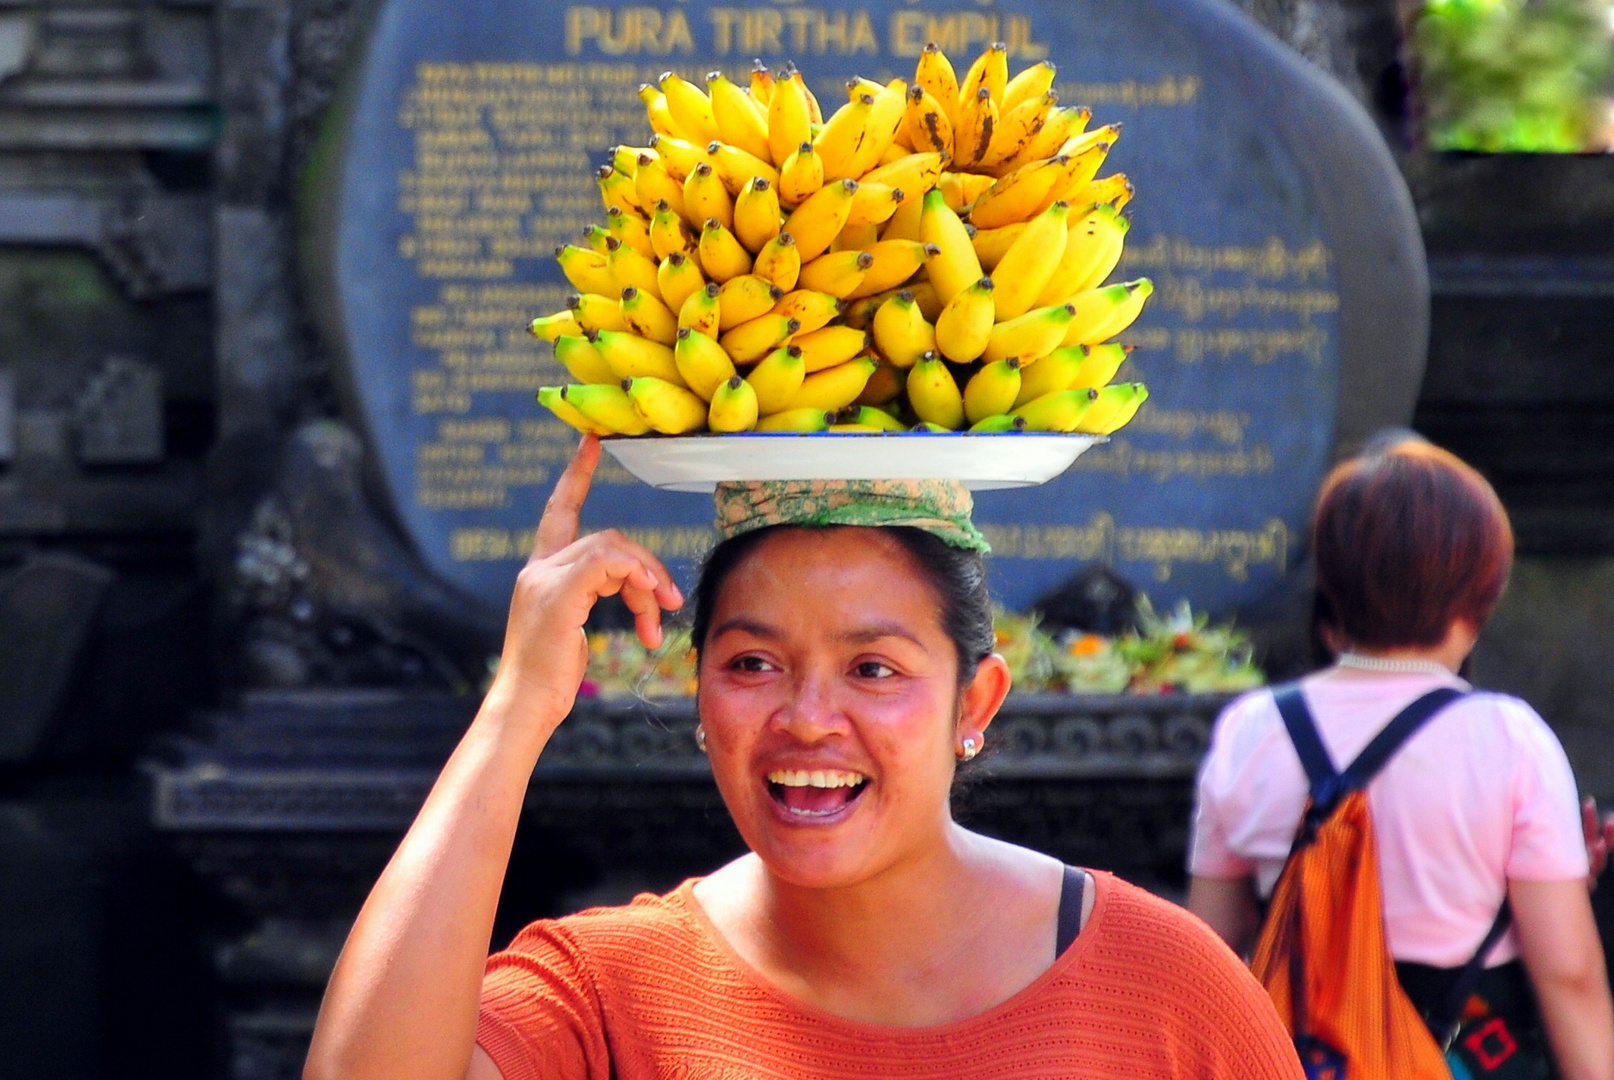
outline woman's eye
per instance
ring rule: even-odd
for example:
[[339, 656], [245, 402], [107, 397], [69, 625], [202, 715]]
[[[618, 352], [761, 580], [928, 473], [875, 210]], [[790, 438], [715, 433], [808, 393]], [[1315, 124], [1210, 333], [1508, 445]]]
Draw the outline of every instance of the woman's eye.
[[761, 657], [753, 655], [745, 655], [732, 660], [729, 668], [733, 670], [751, 673], [760, 673], [772, 670], [772, 666]]
[[888, 666], [877, 661], [863, 661], [856, 666], [855, 670], [859, 677], [875, 679], [887, 678], [895, 674], [894, 670]]

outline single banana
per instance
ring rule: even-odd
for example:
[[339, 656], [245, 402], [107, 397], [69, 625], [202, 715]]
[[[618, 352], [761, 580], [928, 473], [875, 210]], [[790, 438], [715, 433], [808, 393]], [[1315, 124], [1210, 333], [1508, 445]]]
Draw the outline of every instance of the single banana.
[[904, 115], [901, 128], [904, 139], [917, 150], [952, 155], [954, 147], [954, 131], [949, 112], [924, 86], [917, 83], [907, 91]]
[[660, 201], [655, 206], [649, 229], [649, 234], [654, 254], [657, 259], [665, 259], [675, 252], [680, 252], [693, 257], [698, 254], [698, 239], [687, 224], [666, 201]]
[[876, 431], [901, 432], [907, 430], [906, 425], [886, 410], [870, 405], [861, 403], [862, 393], [858, 399], [837, 414], [837, 424], [848, 424]]
[[749, 86], [752, 98], [759, 106], [765, 120], [775, 84], [775, 79], [767, 67], [759, 58], [753, 61], [753, 68], [750, 75]]
[[676, 128], [666, 101], [665, 95], [652, 84], [641, 84], [638, 93], [641, 100], [645, 105], [649, 121], [654, 132], [660, 135], [675, 136]]
[[908, 369], [902, 368], [886, 363], [880, 363], [871, 376], [863, 391], [854, 402], [855, 406], [894, 407], [897, 400], [903, 393]]
[[787, 157], [781, 165], [778, 188], [781, 205], [793, 209], [821, 188], [824, 181], [823, 164], [810, 142], [803, 142], [798, 149]]
[[708, 412], [707, 425], [711, 431], [719, 433], [734, 433], [752, 430], [756, 425], [759, 415], [758, 398], [750, 383], [736, 374], [717, 386], [712, 396]]
[[579, 336], [566, 336], [556, 340], [554, 347], [555, 357], [577, 382], [586, 384], [615, 383], [621, 379], [588, 340]]
[[623, 290], [621, 302], [622, 313], [631, 330], [640, 336], [665, 345], [672, 345], [678, 328], [676, 316], [659, 298], [648, 292], [630, 286]]
[[994, 294], [998, 322], [1016, 318], [1032, 308], [1061, 264], [1067, 240], [1068, 203], [1055, 202], [1046, 210], [1030, 220], [1002, 257], [995, 272], [997, 279], [1004, 284]]
[[642, 210], [645, 205], [638, 196], [635, 178], [631, 175], [620, 171], [609, 165], [604, 165], [597, 171], [596, 176], [603, 204], [608, 211], [611, 206], [627, 207], [636, 210]]
[[1122, 210], [1131, 200], [1136, 191], [1125, 173], [1116, 173], [1109, 176], [1092, 180], [1084, 187], [1069, 194], [1067, 198], [1073, 208], [1084, 211], [1088, 208], [1104, 205], [1118, 211]]
[[726, 227], [716, 217], [706, 219], [699, 239], [699, 253], [702, 269], [710, 279], [722, 282], [750, 273], [753, 261], [752, 256]]
[[942, 50], [934, 41], [923, 46], [916, 65], [914, 84], [921, 87], [939, 103], [948, 120], [950, 128], [956, 123], [958, 111], [959, 85], [954, 69]]
[[943, 426], [925, 421], [918, 421], [907, 430], [911, 434], [953, 434], [952, 430]]
[[797, 334], [807, 334], [826, 326], [840, 314], [845, 302], [830, 294], [807, 289], [799, 289], [786, 294], [773, 308], [773, 313], [796, 319], [802, 325]]
[[988, 175], [952, 172], [943, 172], [938, 180], [937, 189], [941, 191], [948, 206], [960, 215], [965, 214], [977, 198], [994, 183], [994, 178]]
[[[679, 308], [679, 329], [686, 328], [714, 338], [720, 333], [721, 319], [720, 300], [722, 287], [718, 283], [708, 282], [703, 288], [690, 295]], [[739, 282], [744, 279], [732, 279]]]
[[827, 183], [804, 200], [790, 214], [783, 226], [783, 231], [788, 232], [794, 237], [803, 265], [827, 251], [831, 243], [846, 223], [858, 186], [855, 180], [843, 179], [834, 183]]
[[779, 232], [760, 248], [751, 272], [783, 290], [790, 290], [796, 287], [801, 271], [801, 255], [794, 238], [789, 232]]
[[967, 430], [972, 434], [996, 434], [1019, 433], [1026, 430], [1026, 420], [1022, 417], [1004, 414], [998, 414], [985, 417], [971, 425]]
[[529, 328], [534, 337], [552, 343], [560, 337], [567, 335], [580, 335], [584, 330], [577, 321], [573, 311], [569, 310], [533, 319]]
[[949, 431], [955, 431], [964, 425], [965, 416], [962, 395], [950, 371], [942, 360], [933, 352], [921, 357], [908, 374], [905, 386], [909, 402], [915, 414], [920, 420]]
[[716, 218], [726, 229], [734, 230], [734, 201], [711, 164], [701, 163], [690, 175], [683, 187], [684, 206], [686, 219], [693, 225], [699, 226], [710, 218]]
[[664, 303], [671, 312], [679, 311], [690, 296], [704, 288], [707, 283], [695, 260], [680, 252], [674, 252], [659, 263], [657, 275], [659, 291]]
[[880, 184], [865, 182], [860, 183], [848, 215], [847, 225], [880, 225], [891, 218], [903, 201], [905, 195], [901, 190]]
[[623, 380], [622, 387], [634, 407], [654, 431], [666, 435], [680, 435], [701, 429], [705, 426], [708, 410], [708, 403], [683, 386], [651, 377], [638, 377]]
[[879, 238], [878, 226], [873, 224], [862, 224], [849, 222], [831, 243], [830, 252], [836, 252], [850, 250], [863, 250], [873, 245]]
[[679, 328], [674, 346], [674, 360], [683, 382], [701, 398], [710, 401], [718, 386], [736, 374], [735, 365], [716, 340], [706, 334], [686, 328]]
[[568, 305], [579, 329], [578, 334], [590, 330], [627, 330], [627, 324], [621, 313], [620, 301], [597, 294], [574, 294], [568, 298]]
[[608, 331], [592, 331], [585, 335], [618, 379], [650, 376], [681, 384], [681, 377], [677, 371], [672, 348], [628, 332]]
[[1024, 166], [999, 179], [976, 199], [970, 213], [971, 222], [978, 229], [993, 229], [1028, 220], [1037, 213], [1055, 200], [1053, 193], [1066, 177], [1067, 159], [1057, 156]]
[[726, 331], [769, 312], [784, 295], [783, 289], [754, 274], [734, 278], [722, 284], [720, 296], [720, 329]]
[[582, 230], [583, 246], [603, 256], [607, 251], [607, 241], [612, 239], [612, 234], [604, 227], [596, 224], [587, 226]]
[[938, 349], [947, 359], [957, 363], [969, 363], [980, 357], [987, 346], [994, 328], [993, 278], [981, 277], [972, 285], [959, 291], [944, 307], [935, 324]]
[[899, 239], [882, 239], [865, 248], [873, 260], [861, 282], [849, 295], [848, 299], [856, 299], [904, 285], [923, 265], [925, 254], [924, 245], [916, 241]]
[[[787, 169], [787, 160], [802, 144], [811, 142], [811, 126], [810, 108], [805, 86], [800, 75], [792, 65], [787, 64], [774, 86], [768, 109], [768, 139], [770, 151], [769, 159]], [[781, 193], [782, 199], [789, 205], [789, 185]]]
[[868, 172], [858, 182], [884, 185], [903, 192], [903, 204], [919, 201], [937, 184], [948, 161], [947, 155], [939, 152], [920, 152], [905, 155], [899, 159]]
[[607, 296], [618, 295], [621, 287], [612, 274], [605, 257], [589, 249], [575, 245], [566, 245], [556, 249], [555, 257], [568, 281], [582, 293], [594, 293]]
[[799, 349], [807, 373], [811, 374], [847, 362], [865, 351], [869, 341], [869, 332], [846, 326], [826, 326], [810, 332], [798, 332], [791, 340], [791, 345]]
[[895, 79], [888, 84], [873, 91], [874, 103], [870, 112], [865, 137], [852, 164], [850, 173], [854, 178], [863, 176], [878, 165], [895, 142], [898, 131], [904, 121], [907, 85], [903, 80]]
[[1113, 342], [1103, 344], [1078, 346], [1086, 357], [1067, 385], [1071, 388], [1091, 388], [1100, 389], [1109, 384], [1134, 347]]
[[771, 161], [771, 149], [769, 145], [766, 114], [753, 97], [718, 70], [707, 75], [707, 85], [720, 141], [737, 147], [762, 160]]
[[1011, 358], [983, 364], [971, 377], [964, 388], [963, 397], [966, 419], [972, 426], [988, 417], [1009, 413], [1020, 390], [1022, 378], [1018, 359]]
[[1068, 300], [1076, 312], [1061, 342], [1066, 345], [1100, 343], [1126, 329], [1137, 317], [1153, 289], [1152, 282], [1146, 278], [1093, 289], [1077, 294]]
[[1005, 111], [1011, 110], [1026, 102], [1039, 98], [1048, 93], [1052, 86], [1057, 70], [1053, 63], [1046, 60], [1026, 68], [1009, 80], [1004, 89], [1002, 106]]
[[607, 266], [620, 294], [620, 290], [631, 286], [656, 295], [659, 300], [658, 264], [612, 236], [608, 241]]
[[871, 358], [859, 357], [829, 368], [807, 374], [800, 388], [787, 404], [785, 411], [806, 408], [815, 408], [831, 411], [839, 410], [851, 404], [863, 390], [878, 364]]
[[1005, 175], [1034, 162], [1056, 156], [1062, 146], [1072, 138], [1082, 133], [1091, 117], [1090, 110], [1084, 107], [1059, 107], [1052, 110], [1039, 132], [1018, 152], [997, 166], [998, 175]]
[[736, 364], [748, 364], [759, 360], [770, 352], [784, 344], [799, 330], [800, 324], [796, 320], [769, 313], [739, 325], [721, 335], [719, 343]]
[[757, 363], [745, 378], [752, 387], [758, 403], [759, 414], [765, 416], [780, 412], [800, 388], [807, 372], [799, 349], [793, 345], [774, 350]]
[[997, 323], [992, 329], [981, 358], [989, 362], [1014, 358], [1029, 366], [1059, 346], [1077, 310], [1069, 303], [1035, 309], [1008, 321]]
[[652, 141], [653, 151], [659, 155], [663, 167], [676, 184], [683, 184], [696, 167], [711, 160], [703, 146], [675, 137], [656, 136]]
[[666, 72], [658, 80], [659, 87], [665, 95], [675, 128], [688, 141], [702, 145], [722, 137], [710, 100], [701, 89], [671, 72]]
[[979, 280], [982, 273], [967, 230], [958, 216], [946, 203], [942, 192], [934, 189], [925, 196], [920, 226], [921, 239], [926, 245], [926, 267], [936, 294], [944, 304], [969, 285]]
[[825, 120], [820, 103], [811, 88], [798, 73], [797, 77], [801, 79], [802, 91], [807, 101], [809, 113], [809, 121], [814, 129], [821, 129]]
[[647, 221], [636, 212], [630, 213], [617, 206], [608, 207], [606, 214], [608, 234], [627, 244], [647, 257], [660, 258], [654, 251], [654, 246], [650, 240]]
[[904, 240], [914, 242], [920, 242], [920, 224], [923, 208], [923, 199], [905, 198], [897, 210], [881, 229], [880, 235], [883, 240]]
[[1107, 206], [1099, 206], [1089, 211], [1069, 229], [1060, 263], [1048, 280], [1038, 298], [1038, 305], [1051, 304], [1065, 298], [1097, 287], [1114, 269], [1120, 260], [1130, 220]]
[[972, 244], [983, 268], [989, 273], [993, 272], [1008, 250], [1029, 226], [1029, 222], [1020, 222], [992, 229], [981, 228], [976, 230], [972, 237]]
[[875, 345], [880, 355], [891, 364], [900, 369], [911, 368], [925, 353], [936, 351], [936, 335], [934, 327], [923, 318], [911, 292], [904, 289], [884, 302], [873, 317], [872, 332]]
[[1012, 407], [1017, 408], [1036, 398], [1058, 391], [1077, 388], [1076, 379], [1089, 355], [1088, 346], [1065, 346], [1053, 350], [1030, 365], [1023, 366], [1021, 387]]
[[563, 399], [562, 387], [549, 386], [540, 388], [537, 393], [537, 400], [561, 420], [584, 434], [608, 435], [615, 434], [610, 429], [596, 423]]
[[750, 252], [757, 253], [769, 241], [779, 234], [781, 227], [781, 213], [777, 193], [777, 186], [764, 177], [754, 177], [735, 200], [733, 214], [733, 229], [737, 237]]
[[657, 152], [651, 147], [639, 147], [620, 144], [608, 148], [609, 164], [620, 171], [632, 176], [637, 167], [637, 162], [640, 155], [648, 152], [655, 156]]
[[585, 385], [569, 385], [562, 388], [561, 398], [597, 426], [613, 434], [634, 436], [649, 433], [651, 427], [634, 407], [632, 401], [617, 382]]
[[[1112, 140], [1097, 142], [1076, 153], [1060, 155], [1068, 159], [1061, 178], [1038, 206], [1039, 212], [1056, 199], [1068, 199], [1069, 195], [1080, 192], [1092, 181], [1103, 164], [1113, 144]], [[1120, 125], [1110, 125], [1118, 129]]]
[[1113, 384], [1100, 390], [1072, 392], [1094, 394], [1091, 406], [1073, 429], [1086, 434], [1108, 435], [1130, 421], [1147, 398], [1148, 392], [1143, 383], [1134, 383]]
[[979, 166], [991, 144], [999, 122], [998, 107], [987, 87], [981, 85], [972, 99], [960, 103], [959, 119], [954, 132], [954, 168], [971, 168]]
[[994, 42], [985, 49], [972, 64], [960, 82], [958, 96], [961, 117], [967, 103], [978, 99], [980, 89], [988, 90], [987, 97], [998, 107], [1002, 106], [1008, 81], [1007, 64], [1007, 46], [1002, 42]]
[[662, 159], [654, 158], [647, 154], [641, 156], [639, 167], [632, 180], [633, 188], [641, 207], [655, 207], [660, 201], [666, 201], [679, 217], [686, 217], [682, 183], [673, 179], [668, 172]]
[[754, 430], [761, 432], [800, 433], [814, 433], [826, 431], [834, 419], [834, 414], [823, 410], [807, 408], [778, 412], [762, 416], [758, 421]]
[[1068, 389], [1047, 393], [1015, 408], [1012, 414], [1025, 420], [1027, 431], [1066, 433], [1073, 432], [1096, 396], [1097, 391]]
[[874, 103], [873, 95], [861, 93], [833, 113], [814, 140], [815, 150], [823, 162], [825, 182], [830, 183], [854, 175], [852, 169], [867, 132]]
[[728, 144], [715, 141], [707, 146], [711, 162], [729, 193], [736, 196], [755, 177], [763, 177], [771, 183], [778, 183], [779, 171], [766, 161]]
[[1040, 97], [1020, 103], [1001, 116], [988, 149], [981, 159], [981, 167], [995, 170], [1004, 162], [1018, 154], [1041, 130], [1058, 101], [1057, 92], [1049, 91]]
[[844, 299], [857, 288], [874, 262], [874, 257], [867, 251], [848, 250], [823, 254], [802, 266], [798, 281], [799, 287], [829, 294]]

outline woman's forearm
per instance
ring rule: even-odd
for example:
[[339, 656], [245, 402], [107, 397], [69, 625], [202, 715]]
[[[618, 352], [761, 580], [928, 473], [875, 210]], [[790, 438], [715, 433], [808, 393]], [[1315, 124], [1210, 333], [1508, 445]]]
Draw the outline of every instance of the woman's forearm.
[[1510, 881], [1509, 898], [1512, 906], [1521, 955], [1538, 1000], [1550, 1048], [1563, 1080], [1614, 1080], [1614, 1015], [1601, 946], [1584, 881], [1578, 880], [1543, 882]]
[[501, 888], [532, 767], [559, 718], [521, 716], [511, 694], [495, 688], [439, 776], [416, 819], [363, 906], [337, 964], [323, 1002], [305, 1070], [306, 1080], [461, 1080], [465, 1075], [475, 1036], [481, 982]]

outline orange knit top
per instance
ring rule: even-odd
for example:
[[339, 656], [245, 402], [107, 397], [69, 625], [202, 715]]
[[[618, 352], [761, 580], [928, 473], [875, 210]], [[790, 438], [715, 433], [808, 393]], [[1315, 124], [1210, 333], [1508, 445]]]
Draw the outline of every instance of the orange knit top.
[[927, 1027], [882, 1026], [841, 1018], [802, 1002], [765, 982], [723, 942], [692, 896], [692, 880], [664, 897], [642, 896], [625, 907], [597, 909], [530, 925], [487, 963], [477, 1040], [508, 1080], [793, 1080], [1063, 1078], [1090, 1080], [1302, 1080], [1298, 1058], [1265, 993], [1221, 940], [1187, 911], [1097, 871], [1095, 907], [1076, 941], [1033, 983], [1000, 1005], [962, 1021]]

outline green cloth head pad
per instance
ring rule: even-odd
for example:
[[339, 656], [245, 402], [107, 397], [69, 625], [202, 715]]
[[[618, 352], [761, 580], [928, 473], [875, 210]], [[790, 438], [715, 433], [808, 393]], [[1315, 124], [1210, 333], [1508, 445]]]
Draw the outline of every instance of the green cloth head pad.
[[953, 547], [985, 553], [991, 548], [971, 520], [973, 501], [968, 489], [958, 480], [851, 480], [732, 481], [719, 483], [715, 489], [716, 527], [724, 539], [774, 525], [816, 526], [913, 527], [930, 533]]

